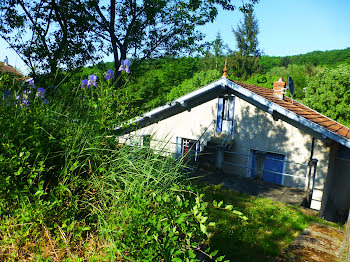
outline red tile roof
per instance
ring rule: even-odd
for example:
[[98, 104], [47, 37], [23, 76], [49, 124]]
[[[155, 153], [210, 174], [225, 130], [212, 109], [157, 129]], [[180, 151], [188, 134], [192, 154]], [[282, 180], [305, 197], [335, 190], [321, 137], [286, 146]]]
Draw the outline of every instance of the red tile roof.
[[290, 98], [285, 96], [284, 100], [280, 100], [273, 95], [273, 90], [262, 87], [244, 83], [237, 81], [232, 81], [240, 86], [278, 105], [306, 119], [316, 124], [325, 128], [330, 131], [346, 138], [350, 140], [350, 129], [347, 127], [321, 114], [316, 111], [309, 108], [295, 101]]
[[18, 70], [11, 66], [5, 65], [5, 63], [4, 62], [0, 62], [0, 69], [1, 73], [9, 73], [22, 77], [24, 77], [23, 74], [18, 71]]

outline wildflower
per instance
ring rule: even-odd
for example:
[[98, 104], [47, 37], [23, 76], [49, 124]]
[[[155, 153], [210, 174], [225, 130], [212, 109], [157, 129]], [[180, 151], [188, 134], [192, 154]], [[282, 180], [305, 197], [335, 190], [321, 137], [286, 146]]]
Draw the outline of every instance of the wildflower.
[[25, 90], [24, 89], [23, 94], [29, 94], [33, 92], [29, 90]]
[[89, 78], [87, 85], [88, 86], [92, 85], [96, 87], [98, 85], [96, 84], [97, 76], [92, 74], [90, 76], [89, 74], [88, 80]]
[[25, 105], [28, 109], [29, 105], [29, 100], [25, 99], [23, 99], [21, 104], [19, 105], [21, 106]]
[[131, 64], [130, 60], [126, 59], [125, 60], [121, 60], [121, 64], [118, 70], [119, 71], [124, 71], [128, 73], [130, 73], [129, 67]]
[[38, 88], [38, 92], [36, 94], [37, 98], [38, 97], [44, 98], [44, 96], [46, 92], [47, 91], [43, 88]]
[[112, 77], [114, 73], [113, 70], [109, 69], [104, 77], [106, 80], [110, 80]]
[[85, 88], [88, 84], [89, 80], [88, 79], [84, 79], [83, 81], [82, 79], [82, 83], [81, 88]]
[[35, 88], [35, 84], [33, 79], [30, 79], [28, 82], [31, 87], [32, 85], [32, 88]]

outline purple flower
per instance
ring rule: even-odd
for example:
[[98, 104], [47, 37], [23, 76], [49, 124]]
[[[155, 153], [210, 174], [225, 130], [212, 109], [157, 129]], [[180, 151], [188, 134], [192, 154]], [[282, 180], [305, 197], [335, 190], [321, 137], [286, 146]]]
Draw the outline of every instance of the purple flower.
[[112, 77], [114, 73], [113, 70], [109, 69], [104, 77], [106, 80], [110, 80]]
[[29, 94], [33, 92], [29, 90], [25, 90], [24, 89], [23, 94]]
[[126, 59], [125, 60], [121, 60], [121, 64], [118, 70], [119, 71], [124, 71], [128, 73], [130, 73], [130, 71], [129, 67], [131, 64], [130, 60]]
[[43, 88], [38, 88], [38, 92], [36, 94], [37, 98], [38, 97], [44, 98], [44, 96], [46, 92], [47, 91]]
[[31, 79], [28, 81], [28, 83], [32, 88], [36, 88], [35, 85], [34, 81], [35, 80]]
[[96, 82], [97, 78], [97, 76], [93, 74], [91, 74], [90, 76], [89, 74], [88, 81], [87, 87], [88, 86], [92, 85], [96, 87], [97, 86]]
[[45, 98], [43, 98], [43, 102], [46, 104], [48, 104], [48, 100]]
[[38, 88], [38, 92], [44, 94], [46, 93], [46, 90], [43, 88]]
[[20, 100], [22, 98], [18, 95], [17, 94], [15, 98], [17, 99], [15, 100]]
[[83, 81], [82, 79], [82, 83], [81, 88], [85, 88], [88, 84], [89, 80], [88, 79], [84, 79]]

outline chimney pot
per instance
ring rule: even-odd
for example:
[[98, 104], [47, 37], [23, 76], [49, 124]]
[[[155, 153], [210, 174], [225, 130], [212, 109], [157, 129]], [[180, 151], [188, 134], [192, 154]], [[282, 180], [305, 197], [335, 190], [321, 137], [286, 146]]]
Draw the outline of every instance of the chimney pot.
[[284, 82], [282, 77], [280, 77], [279, 80], [273, 83], [273, 95], [277, 98], [281, 100], [284, 100], [284, 91], [286, 87], [286, 83]]

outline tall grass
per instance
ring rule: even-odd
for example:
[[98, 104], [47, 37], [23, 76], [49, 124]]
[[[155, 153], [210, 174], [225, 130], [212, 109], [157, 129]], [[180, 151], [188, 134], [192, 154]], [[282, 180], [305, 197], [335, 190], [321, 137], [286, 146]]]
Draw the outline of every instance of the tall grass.
[[15, 95], [22, 92], [24, 87], [20, 87], [11, 95], [5, 96], [1, 93], [0, 112], [1, 118], [0, 155], [0, 260], [37, 260], [41, 259], [75, 261], [89, 258], [97, 260], [171, 261], [196, 261], [199, 253], [214, 256], [209, 250], [203, 250], [204, 244], [209, 238], [206, 210], [207, 205], [179, 171], [181, 164], [174, 159], [163, 156], [161, 152], [156, 153], [148, 148], [132, 147], [127, 146], [117, 147], [112, 127], [118, 125], [126, 119], [134, 109], [130, 107], [126, 94], [114, 88], [113, 83], [100, 81], [96, 88], [84, 89], [67, 84], [47, 90], [47, 97], [50, 103], [45, 104], [32, 93], [31, 101], [28, 108], [16, 104]]

